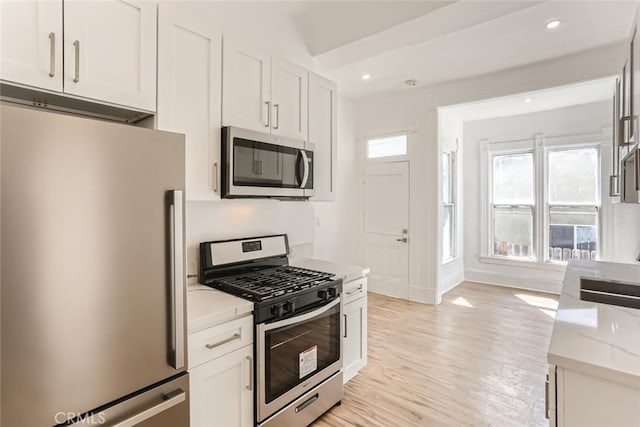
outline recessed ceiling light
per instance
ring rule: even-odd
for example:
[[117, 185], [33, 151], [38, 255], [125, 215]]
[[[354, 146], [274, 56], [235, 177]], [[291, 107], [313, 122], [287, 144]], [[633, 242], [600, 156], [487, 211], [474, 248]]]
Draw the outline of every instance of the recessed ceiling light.
[[559, 20], [553, 20], [549, 22], [544, 26], [548, 29], [554, 29], [558, 27], [560, 25], [561, 21]]
[[365, 74], [367, 73], [363, 74], [361, 78], [363, 79], [361, 80], [365, 80], [365, 81], [370, 79], [371, 78], [370, 74]]
[[533, 102], [533, 99], [531, 98], [528, 98], [524, 99], [524, 101], [525, 103], [529, 103]]

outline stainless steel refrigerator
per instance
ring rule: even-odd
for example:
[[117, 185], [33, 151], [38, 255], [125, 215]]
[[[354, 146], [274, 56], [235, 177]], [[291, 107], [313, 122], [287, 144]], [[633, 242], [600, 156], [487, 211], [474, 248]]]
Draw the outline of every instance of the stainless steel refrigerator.
[[188, 377], [186, 373], [184, 247], [184, 139], [181, 135], [5, 104], [0, 105], [1, 261], [1, 418], [3, 427], [73, 425], [184, 427], [189, 426]]

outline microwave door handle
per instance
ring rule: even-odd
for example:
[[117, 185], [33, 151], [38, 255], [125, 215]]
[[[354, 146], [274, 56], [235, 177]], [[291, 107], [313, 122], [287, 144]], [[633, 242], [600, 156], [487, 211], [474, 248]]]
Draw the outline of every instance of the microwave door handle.
[[300, 153], [303, 161], [304, 171], [301, 183], [300, 188], [305, 188], [308, 180], [309, 174], [309, 166], [308, 157], [305, 150], [300, 150]]
[[302, 158], [302, 150], [298, 150], [297, 157], [296, 155], [295, 173], [295, 177], [298, 183], [301, 184], [303, 179], [303, 171], [302, 173], [300, 169]]

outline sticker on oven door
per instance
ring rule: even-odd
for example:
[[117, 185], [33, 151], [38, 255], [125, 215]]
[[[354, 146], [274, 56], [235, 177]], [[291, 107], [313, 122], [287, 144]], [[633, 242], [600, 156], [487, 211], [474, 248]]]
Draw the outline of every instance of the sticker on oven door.
[[313, 372], [317, 369], [317, 345], [315, 345], [307, 349], [300, 353], [299, 354], [299, 378], [301, 379], [309, 374]]

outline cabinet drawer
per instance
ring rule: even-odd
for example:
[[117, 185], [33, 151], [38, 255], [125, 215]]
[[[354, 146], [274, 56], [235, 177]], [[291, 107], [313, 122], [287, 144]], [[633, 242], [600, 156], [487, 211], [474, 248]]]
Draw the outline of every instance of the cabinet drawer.
[[359, 299], [367, 294], [367, 278], [361, 278], [343, 284], [343, 296], [344, 305], [352, 301]]
[[247, 316], [208, 329], [191, 334], [188, 339], [189, 363], [189, 368], [191, 369], [201, 364], [211, 360], [247, 345], [253, 343], [253, 316]]

